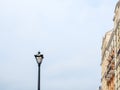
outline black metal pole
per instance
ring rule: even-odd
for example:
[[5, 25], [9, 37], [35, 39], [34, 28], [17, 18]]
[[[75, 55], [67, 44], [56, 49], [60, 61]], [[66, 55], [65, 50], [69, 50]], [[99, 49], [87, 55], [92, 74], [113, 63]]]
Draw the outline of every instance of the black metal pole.
[[40, 64], [38, 64], [38, 90], [40, 90]]

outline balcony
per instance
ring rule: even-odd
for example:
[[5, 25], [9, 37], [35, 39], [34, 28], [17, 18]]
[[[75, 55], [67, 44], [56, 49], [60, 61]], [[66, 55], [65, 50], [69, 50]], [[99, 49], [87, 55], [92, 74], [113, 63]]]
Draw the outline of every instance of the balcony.
[[106, 79], [110, 78], [111, 79], [113, 75], [111, 73], [107, 73], [105, 77]]
[[[107, 73], [114, 71], [115, 69], [115, 59], [113, 58], [111, 62], [108, 64], [107, 69]], [[113, 71], [111, 71], [111, 70], [112, 70]]]
[[120, 60], [118, 62], [117, 60], [116, 66], [116, 70], [120, 64]]
[[115, 58], [113, 58], [111, 62], [112, 63], [114, 64], [115, 62]]
[[115, 68], [115, 63], [113, 63], [111, 62], [109, 66], [110, 68], [110, 69], [114, 70]]
[[107, 82], [111, 81], [110, 80], [110, 78], [106, 78]]
[[108, 58], [108, 60], [110, 63], [113, 59], [115, 55], [114, 50], [112, 50], [109, 55]]
[[109, 74], [114, 75], [115, 71], [114, 70], [110, 70], [109, 73]]
[[107, 60], [110, 62], [111, 62], [112, 58], [110, 55]]
[[117, 57], [117, 59], [120, 59], [120, 54], [118, 54]]
[[110, 67], [105, 76], [105, 78], [107, 81], [107, 82], [111, 80], [115, 73], [116, 72], [112, 69]]

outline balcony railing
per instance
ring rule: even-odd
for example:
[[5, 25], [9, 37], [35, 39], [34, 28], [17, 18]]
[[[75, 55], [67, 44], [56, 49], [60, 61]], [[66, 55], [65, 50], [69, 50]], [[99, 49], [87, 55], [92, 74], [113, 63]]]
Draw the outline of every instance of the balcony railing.
[[110, 69], [109, 67], [106, 73], [105, 78], [108, 82], [114, 75], [115, 73], [115, 70], [110, 67]]

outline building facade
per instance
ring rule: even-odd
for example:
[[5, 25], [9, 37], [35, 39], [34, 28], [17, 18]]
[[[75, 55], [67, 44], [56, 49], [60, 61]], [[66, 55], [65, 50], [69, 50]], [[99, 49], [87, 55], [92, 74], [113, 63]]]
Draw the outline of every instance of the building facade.
[[115, 39], [115, 90], [120, 90], [120, 0], [119, 0], [117, 4], [116, 3], [115, 12], [114, 10], [115, 14], [113, 21], [114, 19], [114, 25]]
[[102, 83], [101, 88], [103, 90], [115, 90], [115, 84], [114, 86], [115, 78], [115, 70], [114, 72], [115, 68], [115, 60], [114, 56], [115, 58], [114, 49], [114, 31], [112, 30], [108, 32], [107, 32], [104, 38], [103, 37], [102, 49], [101, 47], [102, 51], [102, 60], [101, 64], [102, 70], [101, 77], [102, 75], [101, 81], [101, 85]]
[[116, 5], [114, 13], [115, 13], [113, 21], [114, 21], [114, 28], [110, 31], [106, 33], [104, 38], [103, 39], [101, 51], [102, 51], [102, 56], [101, 65], [102, 69], [101, 76], [102, 76], [101, 81], [101, 90], [120, 90], [120, 0], [119, 0]]

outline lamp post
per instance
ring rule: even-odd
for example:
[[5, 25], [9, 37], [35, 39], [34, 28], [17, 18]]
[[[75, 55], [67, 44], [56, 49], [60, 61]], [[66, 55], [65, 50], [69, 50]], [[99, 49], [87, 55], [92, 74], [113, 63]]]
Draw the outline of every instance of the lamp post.
[[34, 55], [38, 64], [38, 90], [40, 90], [40, 68], [42, 61], [44, 57], [43, 58], [43, 54], [39, 54], [41, 53], [39, 51], [38, 54]]

